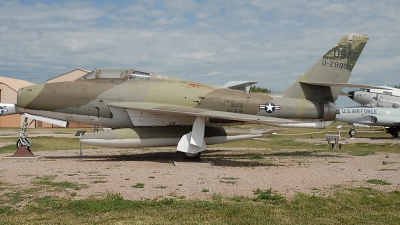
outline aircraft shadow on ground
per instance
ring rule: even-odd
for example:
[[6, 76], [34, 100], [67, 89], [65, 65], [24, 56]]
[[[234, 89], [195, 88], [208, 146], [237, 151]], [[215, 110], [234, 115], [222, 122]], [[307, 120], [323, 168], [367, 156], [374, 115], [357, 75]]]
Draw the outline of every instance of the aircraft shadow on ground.
[[359, 137], [362, 138], [368, 138], [372, 140], [397, 140], [400, 138], [394, 137]]
[[269, 158], [276, 160], [276, 157], [295, 157], [318, 158], [341, 158], [345, 157], [335, 154], [315, 154], [311, 151], [295, 151], [289, 152], [265, 153], [252, 153], [248, 152], [244, 153], [233, 152], [229, 155], [229, 151], [219, 150], [207, 150], [202, 154], [201, 158], [193, 159], [188, 159], [178, 152], [147, 152], [131, 154], [100, 155], [68, 156], [46, 156], [45, 158], [50, 160], [53, 159], [74, 159], [84, 161], [125, 161], [154, 162], [172, 164], [173, 161], [178, 162], [213, 162], [214, 166], [243, 167], [257, 167], [280, 166], [285, 166], [277, 161], [275, 162], [268, 159]]

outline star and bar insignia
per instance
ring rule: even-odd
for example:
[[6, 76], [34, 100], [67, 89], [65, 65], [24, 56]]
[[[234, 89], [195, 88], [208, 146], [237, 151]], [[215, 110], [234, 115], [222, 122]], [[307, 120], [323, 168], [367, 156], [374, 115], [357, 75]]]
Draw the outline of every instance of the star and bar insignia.
[[276, 110], [280, 110], [280, 105], [276, 105], [272, 102], [268, 102], [264, 104], [260, 104], [259, 107], [261, 109], [266, 109], [264, 110], [268, 113], [272, 113]]

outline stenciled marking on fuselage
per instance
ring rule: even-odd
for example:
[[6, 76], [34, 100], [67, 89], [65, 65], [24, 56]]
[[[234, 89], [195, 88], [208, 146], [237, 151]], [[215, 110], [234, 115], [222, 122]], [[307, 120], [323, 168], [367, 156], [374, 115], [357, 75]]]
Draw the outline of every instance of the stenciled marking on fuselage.
[[272, 113], [276, 110], [280, 110], [280, 105], [276, 105], [272, 102], [268, 102], [264, 104], [260, 104], [259, 107], [260, 109], [264, 109], [267, 113]]
[[358, 114], [377, 114], [377, 110], [375, 109], [357, 109], [343, 108], [345, 109], [341, 109], [341, 113], [345, 113]]
[[213, 89], [212, 87], [204, 84], [191, 82], [187, 84], [189, 85], [187, 86], [198, 88], [204, 88]]
[[235, 100], [231, 100], [227, 99], [229, 100], [225, 100], [225, 105], [227, 105], [228, 106], [226, 110], [227, 112], [242, 113], [244, 112], [243, 108], [243, 106], [244, 108], [243, 103], [239, 102], [240, 103], [233, 101]]

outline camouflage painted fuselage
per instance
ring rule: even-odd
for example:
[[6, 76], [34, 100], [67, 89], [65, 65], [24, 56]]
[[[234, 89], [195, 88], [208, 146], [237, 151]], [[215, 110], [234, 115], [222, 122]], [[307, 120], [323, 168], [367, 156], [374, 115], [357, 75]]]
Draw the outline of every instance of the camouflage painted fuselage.
[[[73, 81], [31, 86], [19, 90], [17, 106], [20, 111], [51, 118], [74, 122], [113, 127], [158, 126], [187, 125], [193, 124], [195, 116], [188, 116], [187, 121], [180, 115], [169, 114], [165, 105], [182, 107], [189, 112], [193, 109], [202, 109], [212, 111], [207, 114], [208, 123], [224, 123], [246, 121], [240, 119], [241, 115], [255, 115], [265, 117], [300, 119], [315, 119], [325, 121], [331, 121], [335, 118], [336, 108], [335, 102], [342, 88], [330, 84], [346, 83], [368, 39], [368, 35], [358, 34], [349, 34], [344, 37], [319, 60], [302, 76], [285, 91], [278, 94], [250, 93], [207, 85], [163, 75], [133, 70], [112, 70], [115, 72], [96, 70], [91, 72], [92, 76]], [[130, 103], [139, 103], [159, 104], [164, 108], [162, 112], [157, 109], [149, 111], [138, 109]], [[231, 115], [232, 120], [222, 119], [227, 117], [215, 116], [219, 112], [235, 113], [238, 117], [236, 121]]]
[[[79, 122], [112, 127], [132, 127], [136, 125], [131, 122], [114, 119], [118, 115], [114, 115], [108, 104], [122, 102], [142, 102], [157, 103], [237, 113], [284, 118], [309, 119], [322, 119], [327, 116], [324, 112], [323, 102], [319, 101], [312, 101], [305, 99], [296, 99], [284, 97], [275, 97], [262, 93], [247, 93], [240, 91], [216, 87], [166, 76], [162, 76], [152, 73], [149, 80], [135, 80], [124, 78], [103, 78], [37, 85], [21, 89], [18, 94], [18, 101], [17, 105], [21, 111], [50, 117], [73, 122]], [[265, 105], [268, 101], [274, 103], [275, 107], [267, 112]], [[336, 113], [333, 109], [330, 113]], [[332, 118], [332, 114], [327, 117]]]

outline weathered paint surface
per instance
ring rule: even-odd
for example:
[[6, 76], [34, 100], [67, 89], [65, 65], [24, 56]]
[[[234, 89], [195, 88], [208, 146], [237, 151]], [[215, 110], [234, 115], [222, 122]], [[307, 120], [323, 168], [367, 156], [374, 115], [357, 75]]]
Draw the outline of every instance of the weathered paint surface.
[[[149, 73], [131, 69], [123, 70], [115, 76], [100, 77], [101, 73], [105, 74], [107, 70], [99, 70], [93, 71], [94, 77], [68, 82], [53, 83], [33, 86], [19, 89], [17, 107], [23, 112], [38, 113], [60, 119], [77, 122], [86, 116], [90, 119], [86, 122], [91, 122], [95, 125], [104, 125], [114, 127], [135, 127], [134, 122], [124, 122], [121, 118], [118, 123], [112, 122], [112, 118], [118, 117], [122, 118], [127, 116], [117, 112], [112, 113], [109, 104], [127, 102], [142, 102], [155, 103], [216, 111], [281, 118], [300, 119], [316, 119], [333, 120], [336, 112], [336, 107], [334, 103], [341, 91], [341, 87], [334, 87], [311, 85], [303, 82], [346, 83], [368, 39], [368, 35], [360, 34], [349, 34], [344, 37], [288, 89], [280, 94], [249, 93], [212, 86], [154, 73]], [[142, 76], [132, 76], [136, 73]]]

